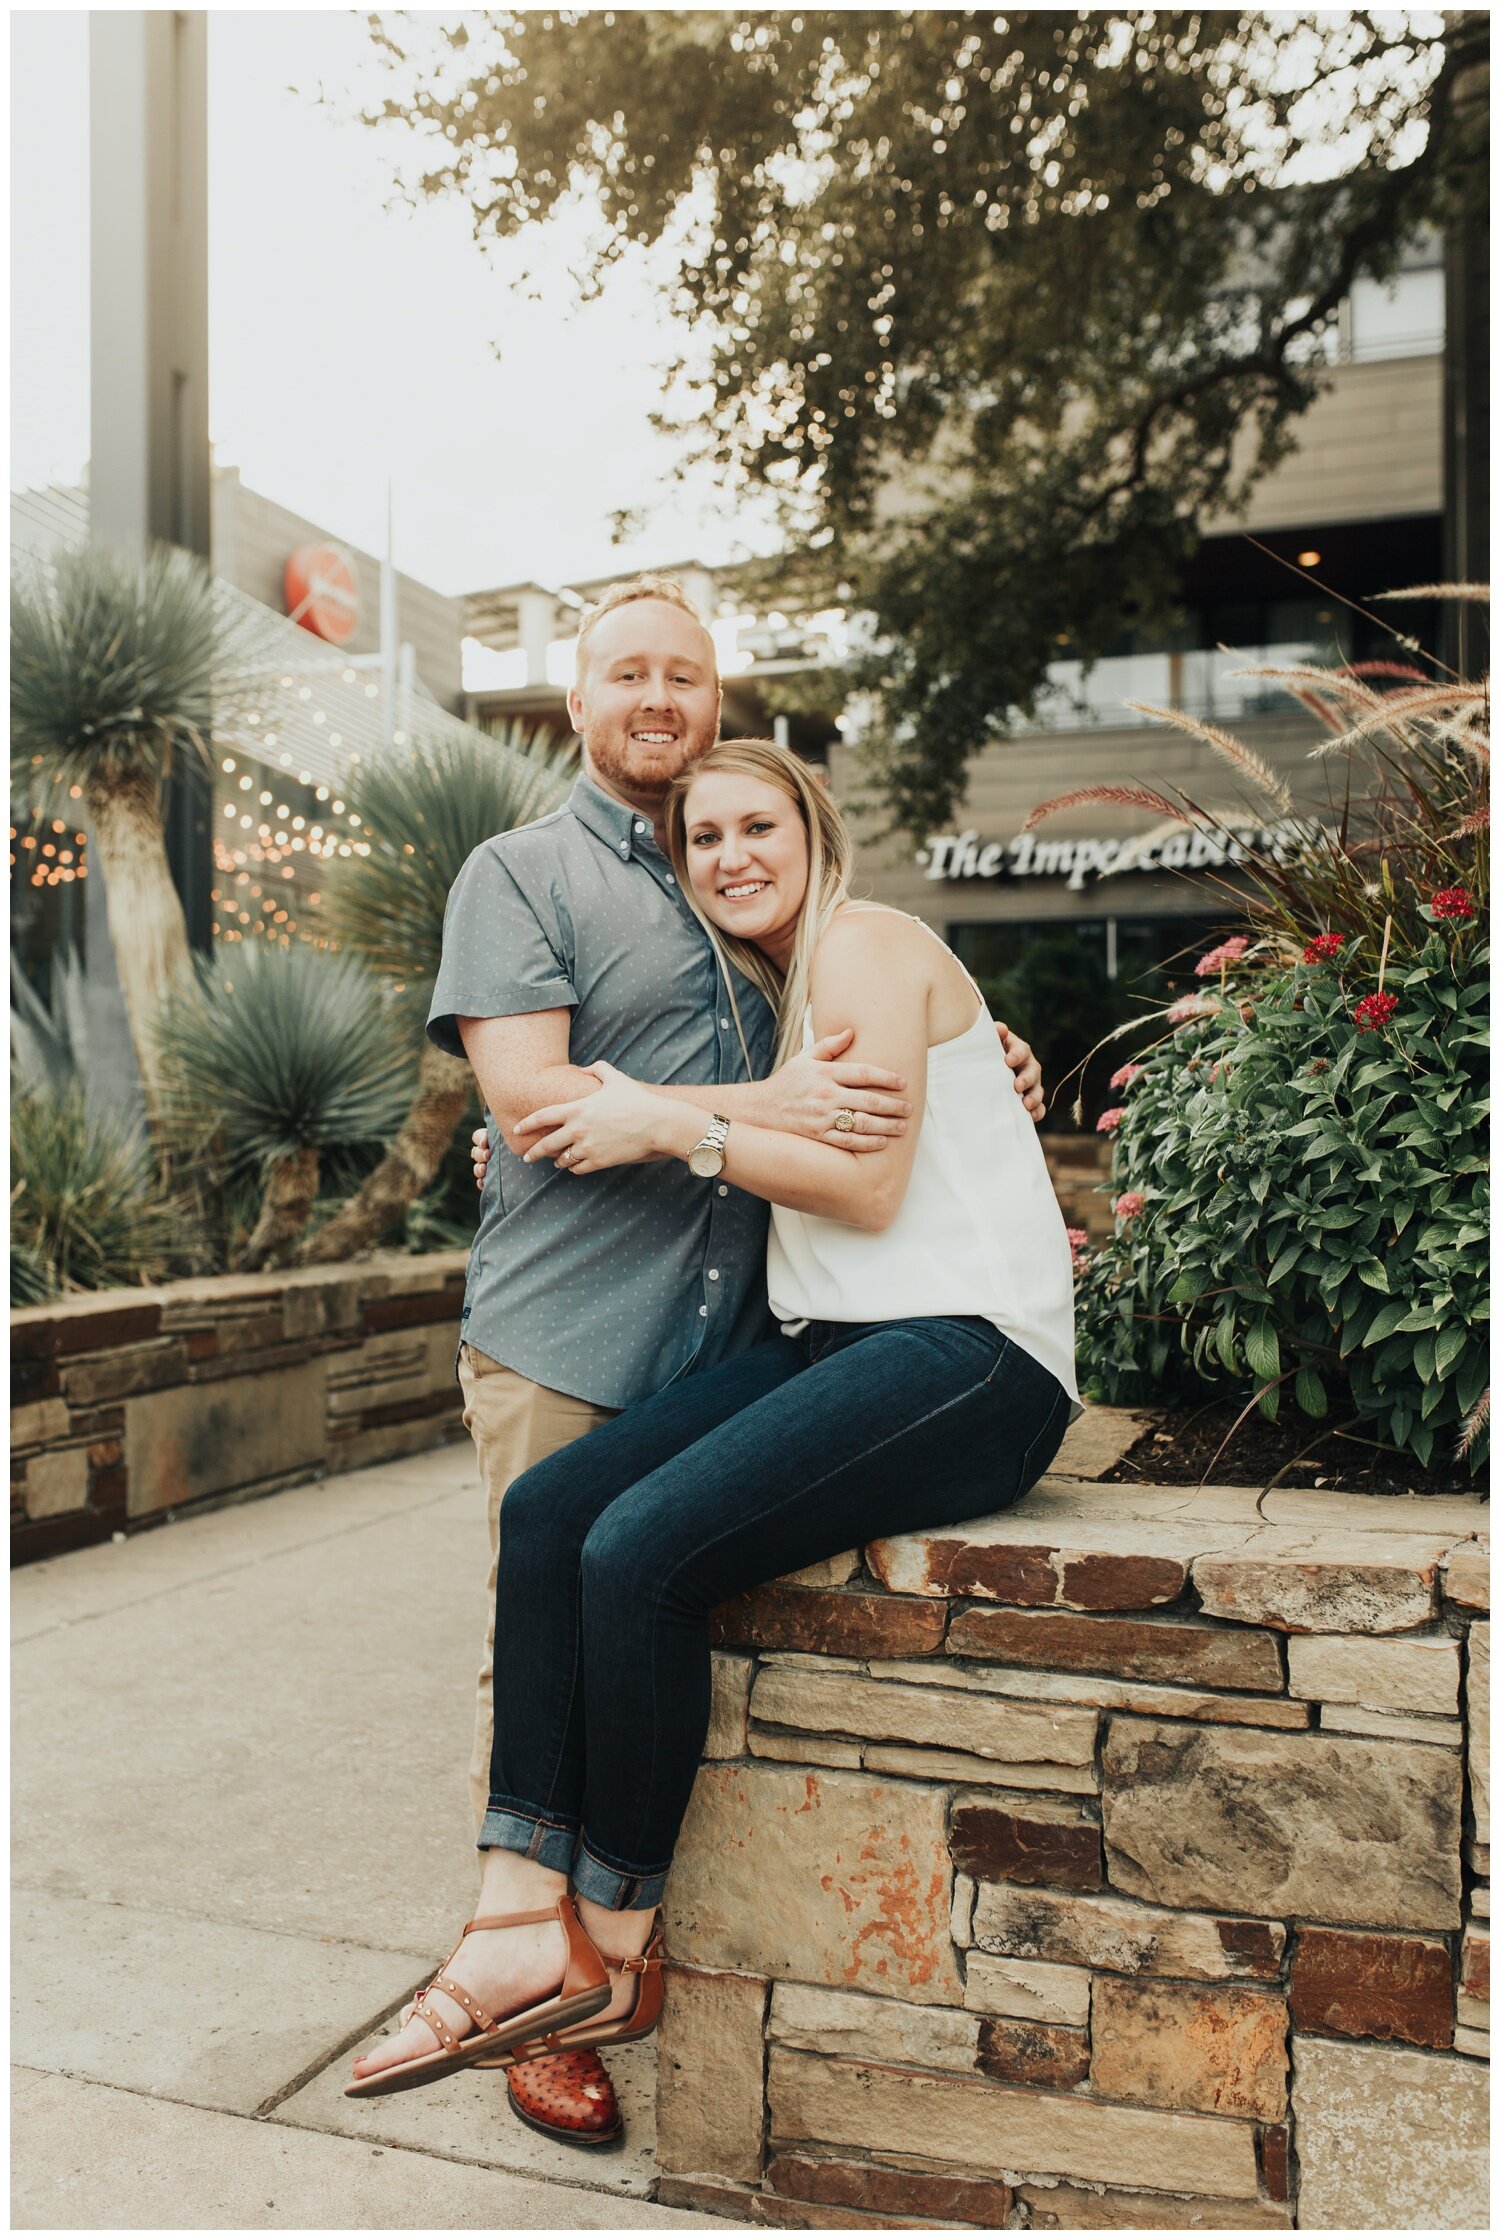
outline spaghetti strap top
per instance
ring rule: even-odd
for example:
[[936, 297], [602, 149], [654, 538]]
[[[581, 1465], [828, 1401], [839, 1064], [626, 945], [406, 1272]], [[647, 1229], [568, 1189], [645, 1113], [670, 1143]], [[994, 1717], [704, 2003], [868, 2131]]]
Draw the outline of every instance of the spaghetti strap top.
[[[979, 1016], [959, 1035], [929, 1047], [924, 1111], [906, 1194], [891, 1225], [877, 1233], [772, 1205], [767, 1270], [771, 1309], [782, 1323], [902, 1320], [920, 1316], [977, 1316], [988, 1320], [1059, 1379], [1078, 1413], [1071, 1251], [1039, 1138], [1004, 1058], [993, 1021], [974, 978], [956, 957], [976, 995]], [[804, 1023], [804, 1045], [813, 1042], [810, 1010]], [[952, 956], [931, 927], [922, 928]]]

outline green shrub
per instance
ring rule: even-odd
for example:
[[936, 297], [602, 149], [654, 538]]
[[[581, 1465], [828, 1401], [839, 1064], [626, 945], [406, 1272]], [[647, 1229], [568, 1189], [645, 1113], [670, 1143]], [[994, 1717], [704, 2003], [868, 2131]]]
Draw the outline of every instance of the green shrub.
[[1362, 942], [1350, 944], [1346, 979], [1321, 963], [1246, 984], [1248, 1020], [1233, 1000], [1152, 1052], [1126, 1090], [1111, 1188], [1144, 1200], [1092, 1262], [1080, 1290], [1080, 1348], [1095, 1396], [1115, 1401], [1249, 1383], [1270, 1418], [1286, 1392], [1307, 1416], [1326, 1414], [1331, 1389], [1392, 1443], [1427, 1463], [1450, 1456], [1487, 1383], [1487, 943], [1432, 931], [1413, 964], [1387, 969], [1386, 987], [1398, 1006], [1386, 1027], [1360, 1030], [1350, 1016], [1362, 991]]
[[145, 1282], [162, 1273], [174, 1240], [174, 1214], [157, 1198], [150, 1152], [143, 1137], [107, 1113], [88, 1107], [82, 1086], [76, 1082], [60, 1089], [38, 1085], [13, 1096], [11, 1107], [11, 1305], [35, 1305], [67, 1291]]

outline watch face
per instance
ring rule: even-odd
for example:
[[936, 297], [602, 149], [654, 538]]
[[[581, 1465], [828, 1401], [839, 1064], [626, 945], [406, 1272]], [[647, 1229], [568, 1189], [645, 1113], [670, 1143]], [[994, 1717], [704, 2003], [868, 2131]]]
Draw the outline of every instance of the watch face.
[[691, 1172], [696, 1176], [707, 1179], [717, 1176], [721, 1171], [724, 1164], [724, 1154], [721, 1148], [699, 1145], [690, 1152], [687, 1163]]

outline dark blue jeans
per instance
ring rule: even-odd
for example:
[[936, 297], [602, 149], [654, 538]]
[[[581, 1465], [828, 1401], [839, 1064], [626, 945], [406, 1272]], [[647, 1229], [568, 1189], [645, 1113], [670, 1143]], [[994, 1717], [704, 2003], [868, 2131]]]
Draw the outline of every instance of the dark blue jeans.
[[1070, 1400], [1055, 1377], [983, 1319], [934, 1317], [873, 1324], [814, 1324], [675, 1383], [524, 1473], [503, 1496], [494, 1660], [494, 1733], [489, 1803], [479, 1847], [512, 1849], [572, 1876], [578, 1893], [610, 1908], [644, 1908], [658, 1902], [702, 1751], [710, 1709], [709, 1611], [735, 1593], [883, 1536], [956, 1523], [1008, 1507], [1050, 1466], [1067, 1425]]

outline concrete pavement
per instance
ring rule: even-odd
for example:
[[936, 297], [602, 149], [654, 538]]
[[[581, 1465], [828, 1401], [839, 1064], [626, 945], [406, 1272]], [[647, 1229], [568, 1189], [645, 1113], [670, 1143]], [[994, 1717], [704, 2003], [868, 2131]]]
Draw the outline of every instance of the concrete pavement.
[[465, 2073], [423, 2091], [360, 2103], [341, 2097], [349, 2060], [440, 1962], [470, 1908], [476, 1882], [465, 1782], [487, 1550], [475, 1466], [466, 1443], [34, 1565], [13, 1578], [13, 2223], [19, 2229], [548, 2229], [715, 2228], [721, 2221], [654, 2204], [654, 2050], [649, 2042], [610, 2057], [628, 2127], [624, 2152], [592, 2156], [550, 2145], [507, 2114], [501, 2076]]

